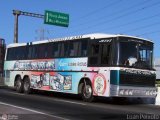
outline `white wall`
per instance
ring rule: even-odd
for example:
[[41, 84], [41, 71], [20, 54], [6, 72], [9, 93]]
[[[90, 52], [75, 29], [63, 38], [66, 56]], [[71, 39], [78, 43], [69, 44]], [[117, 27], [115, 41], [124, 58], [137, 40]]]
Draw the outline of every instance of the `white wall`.
[[160, 79], [160, 58], [156, 58], [154, 61], [154, 67], [156, 70], [156, 79]]

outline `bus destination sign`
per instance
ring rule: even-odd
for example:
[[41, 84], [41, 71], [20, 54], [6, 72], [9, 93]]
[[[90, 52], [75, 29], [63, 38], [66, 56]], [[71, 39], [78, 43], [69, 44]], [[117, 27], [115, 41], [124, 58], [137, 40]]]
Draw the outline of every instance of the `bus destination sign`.
[[55, 25], [64, 27], [68, 27], [69, 25], [69, 14], [62, 13], [50, 11], [46, 10], [45, 12], [44, 23], [45, 24]]

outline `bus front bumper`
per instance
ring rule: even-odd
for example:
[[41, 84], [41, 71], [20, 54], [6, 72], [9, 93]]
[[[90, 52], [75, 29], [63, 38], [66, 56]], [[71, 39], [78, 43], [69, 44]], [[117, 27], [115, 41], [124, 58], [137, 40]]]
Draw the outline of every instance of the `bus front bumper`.
[[125, 86], [111, 85], [111, 87], [110, 96], [125, 97], [150, 97], [155, 98], [157, 95], [157, 88], [155, 87], [137, 87], [129, 86]]

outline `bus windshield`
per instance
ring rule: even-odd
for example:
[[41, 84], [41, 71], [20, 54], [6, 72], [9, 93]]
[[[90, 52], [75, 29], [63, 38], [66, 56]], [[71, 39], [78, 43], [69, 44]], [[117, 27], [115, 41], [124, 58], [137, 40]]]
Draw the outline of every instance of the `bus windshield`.
[[151, 42], [133, 39], [127, 39], [126, 41], [126, 37], [124, 40], [121, 40], [118, 42], [117, 63], [119, 65], [127, 67], [131, 67], [145, 69], [152, 69], [153, 65], [152, 67], [153, 50], [153, 44]]

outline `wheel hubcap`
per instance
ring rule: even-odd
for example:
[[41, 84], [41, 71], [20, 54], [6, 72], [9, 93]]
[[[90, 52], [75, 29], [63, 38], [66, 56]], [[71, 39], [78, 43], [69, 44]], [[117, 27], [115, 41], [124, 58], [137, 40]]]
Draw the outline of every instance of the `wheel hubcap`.
[[20, 89], [21, 85], [21, 83], [18, 79], [16, 86], [17, 90]]
[[29, 88], [29, 83], [26, 81], [24, 84], [24, 89], [26, 92]]
[[86, 85], [84, 89], [84, 95], [86, 98], [90, 98], [92, 94], [92, 90], [91, 86], [87, 85]]

